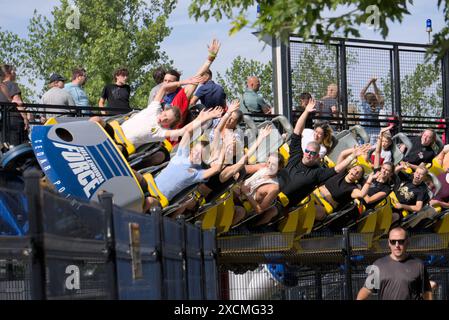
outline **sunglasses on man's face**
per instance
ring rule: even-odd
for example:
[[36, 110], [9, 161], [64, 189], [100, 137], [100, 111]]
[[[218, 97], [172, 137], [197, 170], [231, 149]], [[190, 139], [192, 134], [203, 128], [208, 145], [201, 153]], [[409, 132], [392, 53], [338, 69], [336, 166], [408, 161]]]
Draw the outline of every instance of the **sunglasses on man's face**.
[[406, 240], [407, 239], [399, 239], [395, 240], [391, 239], [389, 241], [390, 245], [394, 246], [398, 244], [399, 245], [404, 245]]
[[307, 149], [305, 149], [304, 152], [309, 154], [313, 157], [317, 156], [318, 154], [318, 152], [309, 150]]

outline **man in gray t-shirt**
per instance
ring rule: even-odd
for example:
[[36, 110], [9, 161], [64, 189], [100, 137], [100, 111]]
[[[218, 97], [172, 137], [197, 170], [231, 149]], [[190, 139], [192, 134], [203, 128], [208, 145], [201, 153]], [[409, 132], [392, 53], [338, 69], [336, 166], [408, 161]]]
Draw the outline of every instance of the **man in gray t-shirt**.
[[[49, 85], [50, 89], [42, 95], [42, 104], [48, 105], [63, 106], [74, 106], [76, 105], [73, 98], [70, 93], [64, 90], [64, 86], [65, 78], [58, 74], [54, 74], [50, 76]], [[41, 118], [41, 122], [43, 122], [47, 119], [53, 117], [57, 117], [69, 112], [69, 109], [46, 108], [45, 110], [46, 114]]]
[[371, 267], [371, 271], [364, 285], [358, 293], [357, 300], [365, 300], [374, 292], [378, 292], [379, 300], [432, 300], [432, 294], [430, 280], [426, 268], [421, 260], [412, 257], [405, 252], [409, 241], [406, 231], [400, 227], [390, 230], [388, 242], [391, 254], [375, 261]]

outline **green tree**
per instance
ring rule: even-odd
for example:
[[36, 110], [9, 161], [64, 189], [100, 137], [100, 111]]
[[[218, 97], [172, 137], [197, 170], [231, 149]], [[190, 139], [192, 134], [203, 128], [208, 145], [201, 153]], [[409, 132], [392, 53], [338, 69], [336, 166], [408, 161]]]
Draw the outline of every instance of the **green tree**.
[[248, 60], [238, 55], [232, 62], [230, 67], [225, 72], [224, 76], [217, 72], [217, 82], [222, 85], [226, 93], [228, 100], [238, 99], [244, 93], [246, 86], [246, 81], [249, 76], [257, 76], [260, 80], [261, 86], [259, 92], [268, 104], [273, 105], [273, 101], [272, 78], [273, 70], [271, 62], [265, 63], [253, 60]]
[[299, 105], [299, 97], [302, 92], [308, 92], [318, 99], [326, 94], [328, 85], [332, 83], [338, 83], [337, 78], [337, 62], [335, 48], [315, 45], [303, 47], [298, 56], [298, 60], [292, 65], [292, 83], [293, 105], [295, 106]]
[[[408, 6], [413, 4], [413, 0], [398, 0], [393, 2], [389, 0], [322, 0], [318, 1], [300, 0], [192, 0], [189, 10], [189, 14], [196, 19], [203, 18], [207, 20], [212, 17], [220, 21], [224, 16], [232, 20], [230, 33], [234, 33], [249, 25], [261, 31], [261, 35], [266, 34], [284, 37], [294, 33], [307, 40], [314, 35], [319, 39], [328, 42], [333, 35], [338, 32], [345, 37], [361, 37], [357, 28], [363, 24], [375, 25], [378, 31], [385, 39], [389, 32], [388, 23], [397, 21], [401, 22], [405, 15], [409, 15]], [[440, 59], [449, 49], [449, 1], [438, 0], [438, 8], [443, 7], [446, 26], [433, 36], [433, 47], [427, 52], [432, 53], [437, 50]], [[260, 12], [254, 22], [250, 22], [247, 17], [248, 10], [253, 8], [258, 2], [260, 6]], [[330, 12], [334, 13], [337, 6], [342, 14], [327, 18], [323, 17], [323, 13]]]
[[[401, 110], [403, 115], [413, 116], [414, 115], [436, 117], [441, 116], [443, 108], [442, 101], [442, 92], [441, 71], [440, 66], [432, 63], [423, 63], [417, 65], [413, 73], [403, 76], [400, 82], [401, 90]], [[390, 77], [381, 79], [381, 81], [385, 91], [385, 96], [387, 97], [391, 96], [391, 82]]]
[[[49, 74], [56, 72], [70, 78], [73, 67], [82, 66], [86, 68], [89, 76], [85, 89], [91, 105], [97, 105], [103, 86], [111, 82], [114, 69], [121, 66], [127, 67], [130, 73], [130, 84], [132, 89], [131, 106], [146, 106], [147, 98], [153, 83], [151, 72], [157, 65], [167, 63], [167, 55], [160, 50], [160, 43], [171, 31], [166, 25], [166, 21], [177, 0], [152, 0], [150, 5], [142, 0], [107, 0], [103, 1], [85, 0], [73, 0], [74, 7], [66, 0], [60, 0], [60, 5], [52, 9], [52, 20], [35, 12], [28, 26], [28, 38], [21, 39], [12, 33], [0, 30], [0, 48], [13, 47], [13, 51], [2, 57], [5, 62], [12, 62], [18, 67], [20, 74], [30, 79], [31, 85], [35, 84], [35, 79], [47, 79]], [[74, 10], [78, 8], [79, 14]]]
[[[292, 75], [291, 73], [292, 83], [293, 106], [299, 105], [299, 97], [302, 92], [308, 92], [318, 99], [326, 95], [328, 85], [332, 83], [338, 84], [338, 76], [337, 78], [338, 65], [336, 47], [330, 46], [312, 44], [299, 47], [299, 53], [295, 52], [295, 56], [297, 60], [292, 62]], [[358, 57], [356, 53], [352, 52], [347, 52], [347, 66], [348, 70], [355, 67], [358, 63]], [[353, 98], [352, 90], [348, 89], [348, 101], [352, 102]]]

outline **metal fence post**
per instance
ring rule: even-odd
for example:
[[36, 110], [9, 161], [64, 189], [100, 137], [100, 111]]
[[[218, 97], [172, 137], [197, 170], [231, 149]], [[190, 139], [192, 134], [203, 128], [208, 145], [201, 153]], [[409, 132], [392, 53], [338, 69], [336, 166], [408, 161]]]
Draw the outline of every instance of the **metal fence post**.
[[111, 299], [117, 300], [119, 296], [118, 291], [118, 281], [117, 264], [115, 246], [115, 238], [113, 212], [113, 194], [106, 192], [97, 196], [101, 205], [105, 211], [106, 249], [108, 252], [108, 260], [112, 265], [113, 280], [108, 282], [111, 295]]
[[345, 300], [353, 300], [352, 291], [352, 281], [351, 258], [351, 253], [350, 236], [349, 229], [347, 228], [343, 228], [343, 242], [344, 240], [342, 251], [344, 256], [345, 274], [345, 280], [346, 284], [345, 289]]
[[31, 300], [46, 300], [46, 288], [45, 253], [43, 235], [44, 231], [43, 222], [42, 201], [40, 183], [41, 174], [35, 170], [31, 170], [24, 173], [25, 181], [25, 193], [27, 198], [29, 210], [29, 230], [32, 254], [31, 292]]
[[[394, 64], [393, 72], [394, 78], [393, 76], [394, 88], [394, 110], [400, 119], [402, 119], [401, 100], [400, 68], [399, 53], [398, 45], [396, 44], [394, 45], [393, 46], [393, 66]], [[402, 123], [401, 120], [398, 124], [399, 128], [397, 129], [402, 132]]]
[[165, 274], [163, 262], [164, 257], [163, 254], [163, 249], [164, 231], [163, 222], [162, 211], [160, 207], [154, 207], [150, 209], [150, 213], [154, 218], [154, 220], [156, 224], [159, 228], [159, 243], [158, 254], [160, 258], [160, 280], [159, 285], [160, 287], [161, 299], [167, 299], [166, 297], [165, 280]]
[[[449, 117], [449, 51], [448, 53], [447, 51], [442, 60], [442, 78], [443, 100], [443, 117], [445, 121], [445, 128], [444, 130], [446, 139], [448, 139], [449, 139], [449, 125], [448, 121]], [[446, 141], [447, 144], [447, 140]]]
[[180, 215], [176, 217], [176, 219], [177, 223], [181, 226], [182, 240], [182, 248], [183, 268], [184, 272], [183, 273], [183, 291], [184, 299], [189, 299], [189, 286], [188, 275], [189, 271], [187, 261], [188, 257], [187, 256], [187, 243], [186, 234], [187, 234], [184, 216]]
[[347, 119], [348, 115], [348, 97], [347, 74], [347, 68], [346, 49], [345, 40], [343, 39], [339, 41], [339, 65], [341, 81], [340, 84], [340, 90], [339, 92], [342, 105], [343, 121], [343, 128], [348, 129]]

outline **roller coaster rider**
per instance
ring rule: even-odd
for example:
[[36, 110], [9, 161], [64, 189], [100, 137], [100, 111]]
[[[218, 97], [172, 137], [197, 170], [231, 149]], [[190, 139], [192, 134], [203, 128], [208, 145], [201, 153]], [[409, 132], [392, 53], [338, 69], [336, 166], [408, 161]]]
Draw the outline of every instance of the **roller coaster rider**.
[[317, 187], [336, 174], [343, 171], [348, 166], [349, 166], [356, 157], [362, 154], [360, 149], [332, 168], [325, 168], [320, 166], [320, 145], [313, 141], [309, 142], [306, 146], [305, 152], [302, 150], [301, 143], [302, 134], [308, 115], [312, 112], [316, 111], [316, 101], [311, 99], [305, 110], [296, 123], [291, 139], [289, 147], [290, 151], [289, 159], [286, 167], [279, 172], [278, 176], [280, 193], [278, 197], [284, 208], [288, 208], [297, 205]]

